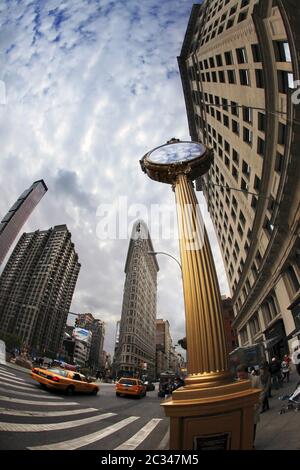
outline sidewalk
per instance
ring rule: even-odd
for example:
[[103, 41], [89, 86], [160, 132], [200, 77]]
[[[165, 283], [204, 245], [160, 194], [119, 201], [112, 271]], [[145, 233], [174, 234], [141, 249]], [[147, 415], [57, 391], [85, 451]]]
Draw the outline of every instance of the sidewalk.
[[283, 405], [287, 403], [287, 401], [278, 400], [278, 397], [285, 395], [289, 395], [293, 392], [300, 377], [295, 370], [290, 375], [290, 383], [284, 383], [283, 387], [278, 390], [272, 390], [272, 398], [269, 399], [270, 410], [261, 414], [260, 415], [260, 421], [257, 426], [257, 431], [255, 443], [255, 450], [300, 450], [300, 435], [299, 431], [300, 427], [300, 412], [295, 412], [293, 409], [280, 416], [279, 412]]
[[[294, 390], [300, 378], [295, 369], [290, 375], [290, 383], [284, 383], [283, 387], [278, 390], [272, 390], [272, 398], [269, 398], [269, 402], [270, 410], [261, 414], [260, 415], [260, 420], [257, 426], [255, 445], [255, 450], [300, 450], [300, 412], [296, 412], [292, 410], [280, 415], [279, 412], [283, 405], [287, 403], [287, 401], [282, 401], [277, 398], [284, 395], [290, 395]], [[169, 450], [168, 432], [158, 449], [159, 450]]]

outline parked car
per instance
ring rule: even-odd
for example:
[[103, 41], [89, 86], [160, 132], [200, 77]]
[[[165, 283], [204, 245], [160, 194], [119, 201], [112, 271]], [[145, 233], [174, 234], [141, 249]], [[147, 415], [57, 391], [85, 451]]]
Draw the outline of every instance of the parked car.
[[116, 396], [125, 395], [132, 395], [136, 396], [140, 398], [146, 396], [146, 385], [143, 384], [141, 380], [134, 378], [120, 378], [116, 384]]
[[98, 384], [89, 381], [84, 375], [77, 372], [72, 371], [56, 367], [46, 369], [42, 368], [33, 368], [31, 372], [31, 377], [35, 380], [39, 382], [44, 388], [48, 388], [54, 390], [60, 390], [65, 392], [71, 396], [74, 392], [85, 392], [90, 393], [95, 395], [99, 392], [100, 388]]

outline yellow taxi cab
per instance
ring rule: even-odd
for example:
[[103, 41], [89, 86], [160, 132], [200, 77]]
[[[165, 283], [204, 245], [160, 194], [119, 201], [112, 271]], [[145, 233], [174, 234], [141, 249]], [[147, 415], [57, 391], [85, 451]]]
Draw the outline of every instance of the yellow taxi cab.
[[79, 373], [79, 372], [67, 370], [57, 367], [52, 367], [47, 369], [34, 367], [31, 372], [31, 378], [39, 382], [43, 387], [48, 388], [54, 390], [60, 390], [65, 392], [69, 395], [71, 395], [75, 392], [84, 392], [91, 393], [96, 395], [100, 389], [99, 385], [95, 383], [89, 381], [84, 375]]
[[134, 395], [139, 397], [140, 398], [146, 396], [146, 386], [139, 379], [135, 378], [120, 378], [116, 384], [116, 396], [125, 395]]

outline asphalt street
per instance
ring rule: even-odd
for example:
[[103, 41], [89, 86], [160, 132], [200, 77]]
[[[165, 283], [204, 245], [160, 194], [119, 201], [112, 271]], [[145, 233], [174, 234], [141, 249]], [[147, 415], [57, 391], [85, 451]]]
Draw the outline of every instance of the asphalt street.
[[28, 373], [0, 364], [0, 450], [13, 450], [25, 449], [38, 450], [70, 450], [74, 449], [91, 450], [153, 450], [162, 448], [166, 443], [169, 421], [165, 416], [156, 391], [147, 392], [147, 397], [140, 399], [133, 397], [116, 397], [114, 384], [100, 383], [100, 391], [98, 395], [76, 394], [70, 397], [66, 396], [62, 393], [44, 391], [38, 383], [30, 378]]

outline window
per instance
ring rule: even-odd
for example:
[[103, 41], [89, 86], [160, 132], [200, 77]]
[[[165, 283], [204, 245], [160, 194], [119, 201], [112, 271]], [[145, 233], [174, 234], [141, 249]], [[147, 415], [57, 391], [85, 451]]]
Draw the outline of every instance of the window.
[[229, 128], [229, 120], [228, 116], [224, 114], [223, 117], [223, 122], [225, 126]]
[[209, 57], [210, 67], [213, 68], [215, 67], [214, 59], [212, 56], [210, 59]]
[[225, 75], [223, 71], [219, 71], [219, 80], [221, 83], [225, 83]]
[[233, 63], [233, 59], [232, 52], [230, 51], [226, 52], [225, 53], [225, 59], [226, 65], [232, 65]]
[[248, 11], [244, 11], [240, 13], [238, 19], [238, 23], [242, 22], [242, 21], [246, 20], [248, 13]]
[[234, 70], [228, 70], [227, 72], [228, 78], [228, 82], [231, 84], [236, 84], [236, 75]]
[[246, 86], [250, 86], [250, 75], [249, 70], [245, 69], [240, 69], [242, 70], [239, 70], [240, 77], [240, 81], [241, 85]]
[[287, 93], [289, 89], [294, 89], [295, 87], [294, 78], [293, 74], [286, 71], [279, 70], [278, 73], [278, 81], [279, 91], [282, 93]]
[[261, 69], [257, 69], [255, 70], [256, 80], [256, 84], [257, 88], [264, 88], [264, 79], [263, 70]]
[[217, 66], [219, 67], [223, 66], [222, 56], [220, 54], [216, 56], [216, 58]]
[[258, 129], [261, 131], [265, 132], [266, 128], [266, 122], [265, 124], [266, 118], [266, 117], [264, 113], [258, 112]]
[[276, 301], [273, 294], [272, 296], [268, 297], [261, 307], [263, 307], [263, 311], [266, 322], [268, 324], [276, 317], [278, 313], [277, 300]]
[[237, 121], [233, 120], [232, 121], [232, 129], [233, 133], [237, 134], [238, 136], [240, 131], [239, 127], [239, 123]]
[[244, 215], [242, 211], [240, 211], [239, 218], [239, 220], [243, 227], [245, 227], [246, 223], [246, 220]]
[[279, 123], [278, 136], [278, 142], [280, 145], [284, 145], [286, 144], [286, 140], [287, 128], [285, 124]]
[[260, 62], [262, 62], [261, 52], [260, 50], [260, 46], [258, 44], [254, 44], [251, 46], [252, 50], [253, 60], [255, 63]]
[[283, 155], [281, 153], [277, 152], [275, 164], [275, 170], [276, 172], [281, 173], [282, 169], [283, 169], [284, 159]]
[[260, 178], [256, 175], [255, 174], [254, 183], [254, 189], [257, 191], [261, 190], [260, 189], [261, 182]]
[[252, 144], [253, 139], [253, 135], [251, 130], [245, 127], [243, 129], [243, 141], [249, 145], [251, 146]]
[[234, 162], [238, 164], [239, 164], [239, 155], [235, 149], [233, 149], [232, 152], [232, 157]]
[[239, 110], [238, 103], [232, 101], [231, 104], [231, 111], [234, 116], [239, 117]]
[[238, 181], [238, 171], [234, 165], [232, 165], [232, 176], [236, 179], [234, 180]]
[[258, 155], [263, 156], [264, 156], [265, 152], [265, 141], [259, 137], [258, 136], [257, 143], [257, 151]]
[[294, 295], [300, 288], [300, 284], [294, 268], [292, 265], [289, 265], [289, 266], [286, 272], [290, 286], [291, 286]]
[[245, 48], [240, 48], [236, 49], [237, 60], [239, 64], [242, 64], [247, 63], [247, 53]]
[[252, 331], [253, 336], [254, 335], [258, 334], [261, 330], [258, 314], [256, 312], [252, 318], [250, 322], [250, 327]]
[[250, 171], [250, 167], [243, 159], [242, 170], [243, 174], [248, 178], [250, 177], [251, 169]]
[[228, 111], [228, 100], [224, 98], [222, 98], [222, 103], [223, 109], [224, 111]]
[[244, 345], [248, 342], [248, 333], [246, 328], [245, 328], [240, 331], [241, 344]]
[[276, 59], [279, 62], [291, 62], [291, 55], [290, 48], [288, 42], [284, 41], [275, 41], [274, 44], [274, 48]]
[[252, 123], [253, 121], [253, 112], [252, 108], [244, 106], [243, 107], [243, 120], [248, 123]]

